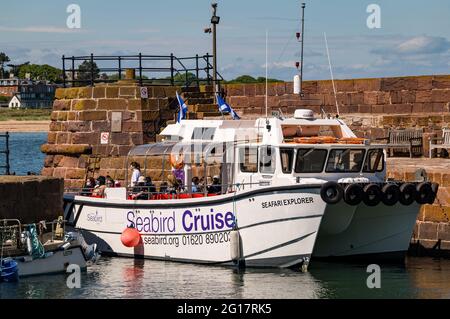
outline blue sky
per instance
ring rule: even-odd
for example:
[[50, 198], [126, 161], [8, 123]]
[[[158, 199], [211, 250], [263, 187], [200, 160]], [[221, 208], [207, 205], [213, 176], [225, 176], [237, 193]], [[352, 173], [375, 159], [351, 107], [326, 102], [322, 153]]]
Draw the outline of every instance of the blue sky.
[[[62, 54], [70, 55], [99, 54], [168, 54], [172, 52], [179, 57], [211, 52], [211, 36], [203, 33], [203, 29], [208, 26], [211, 13], [210, 1], [200, 0], [146, 0], [110, 1], [104, 0], [40, 0], [40, 1], [3, 2], [0, 17], [0, 50], [5, 52], [16, 62], [46, 63], [59, 67]], [[330, 77], [323, 35], [326, 31], [334, 70], [335, 78], [351, 78], [450, 73], [450, 0], [372, 0], [368, 1], [360, 0], [306, 0], [305, 79], [325, 79]], [[289, 80], [296, 74], [295, 63], [299, 58], [300, 45], [295, 38], [295, 32], [299, 31], [300, 0], [219, 0], [218, 15], [222, 17], [219, 29], [219, 69], [226, 79], [230, 79], [243, 74], [261, 76], [265, 75], [265, 32], [269, 30], [269, 76]], [[66, 27], [66, 7], [72, 3], [80, 5], [82, 29], [72, 31]], [[366, 24], [368, 4], [377, 3], [381, 8], [381, 29], [369, 29]]]

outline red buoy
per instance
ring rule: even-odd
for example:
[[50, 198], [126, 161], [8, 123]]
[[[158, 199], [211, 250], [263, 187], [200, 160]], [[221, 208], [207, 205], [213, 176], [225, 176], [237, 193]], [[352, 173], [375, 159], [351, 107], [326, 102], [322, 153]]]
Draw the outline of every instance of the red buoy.
[[140, 233], [134, 228], [127, 228], [122, 232], [121, 237], [121, 241], [123, 245], [130, 248], [138, 246], [140, 242], [141, 238]]

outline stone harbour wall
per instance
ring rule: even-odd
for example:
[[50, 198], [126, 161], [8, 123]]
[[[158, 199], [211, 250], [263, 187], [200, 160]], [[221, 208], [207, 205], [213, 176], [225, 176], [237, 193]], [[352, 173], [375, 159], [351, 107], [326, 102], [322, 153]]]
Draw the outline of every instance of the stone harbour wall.
[[63, 215], [63, 201], [64, 179], [39, 176], [0, 176], [0, 219], [17, 219], [24, 223], [36, 223], [42, 220], [52, 221]]
[[[166, 121], [173, 120], [175, 112], [171, 109], [177, 87], [147, 87], [148, 98], [141, 98], [140, 88], [133, 83], [122, 83], [89, 87], [57, 89], [52, 112], [47, 144], [43, 145], [41, 150], [47, 154], [42, 172], [43, 175], [64, 178], [66, 188], [82, 187], [86, 176], [111, 175], [114, 179], [123, 180], [125, 176], [124, 168], [126, 155], [133, 146], [155, 142], [157, 134]], [[119, 113], [121, 118], [118, 124], [118, 128], [113, 128], [113, 112]], [[102, 133], [109, 134], [104, 145], [101, 140]]]

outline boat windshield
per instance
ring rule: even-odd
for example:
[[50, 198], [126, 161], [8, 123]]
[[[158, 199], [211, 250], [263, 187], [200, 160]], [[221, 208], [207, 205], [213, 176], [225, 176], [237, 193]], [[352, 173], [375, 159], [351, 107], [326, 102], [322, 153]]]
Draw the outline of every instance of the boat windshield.
[[326, 168], [326, 173], [335, 172], [357, 172], [361, 171], [365, 153], [365, 149], [332, 149], [330, 153]]
[[319, 173], [323, 171], [324, 164], [327, 156], [327, 150], [323, 149], [297, 149], [297, 156], [295, 166], [295, 173]]
[[369, 150], [368, 150], [366, 159], [363, 170], [365, 172], [373, 173], [376, 172], [382, 172], [384, 169], [384, 154], [383, 149], [371, 149]]

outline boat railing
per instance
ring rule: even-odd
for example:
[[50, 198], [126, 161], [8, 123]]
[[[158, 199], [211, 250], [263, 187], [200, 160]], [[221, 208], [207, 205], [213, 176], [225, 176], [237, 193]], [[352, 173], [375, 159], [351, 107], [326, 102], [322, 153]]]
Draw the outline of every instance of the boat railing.
[[[167, 190], [153, 191], [149, 190], [155, 186], [138, 186], [126, 187], [125, 196], [127, 200], [157, 200], [180, 199], [184, 199], [210, 197], [218, 196], [233, 193], [258, 186], [258, 187], [269, 186], [271, 182], [264, 181], [259, 182], [227, 184], [218, 184], [206, 186], [195, 192], [191, 191], [186, 187], [178, 188], [180, 189], [168, 188]], [[94, 188], [66, 188], [64, 193], [94, 198], [107, 198], [108, 189], [115, 189], [113, 188], [106, 188], [99, 192]]]
[[42, 243], [46, 238], [46, 241], [54, 242], [56, 240], [61, 240], [64, 238], [66, 221], [61, 217], [52, 221], [42, 221], [32, 224], [23, 224], [17, 219], [0, 219], [0, 244], [5, 247], [13, 248], [17, 249], [21, 249], [23, 245], [20, 240], [20, 237], [23, 231], [29, 229], [31, 225], [35, 225], [39, 239]]

